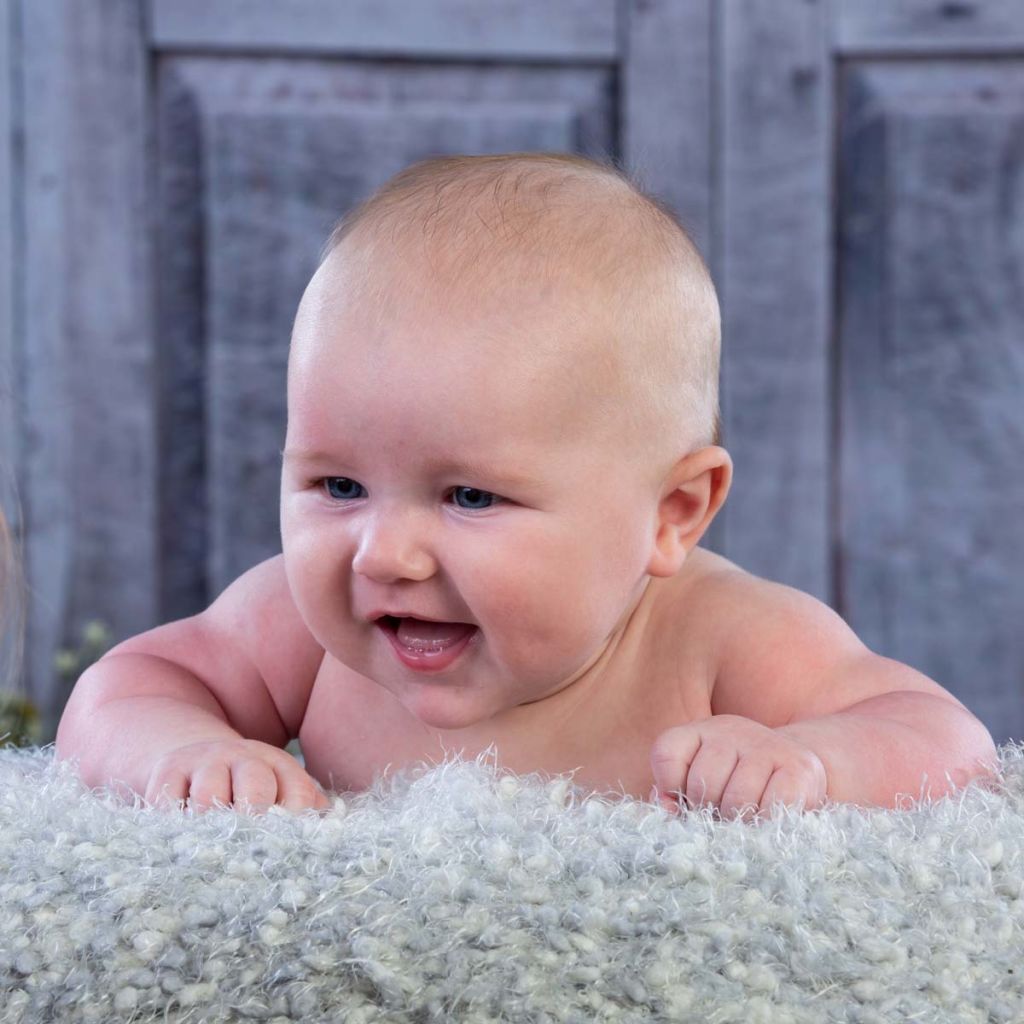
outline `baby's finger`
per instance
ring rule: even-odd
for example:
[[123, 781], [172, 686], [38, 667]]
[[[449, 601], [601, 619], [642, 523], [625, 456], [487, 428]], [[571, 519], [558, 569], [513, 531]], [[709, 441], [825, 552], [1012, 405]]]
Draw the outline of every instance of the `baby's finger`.
[[661, 793], [656, 785], [651, 788], [648, 798], [651, 803], [656, 803], [664, 810], [675, 815], [680, 809], [678, 795], [673, 793]]
[[155, 808], [168, 809], [187, 799], [189, 788], [189, 778], [183, 770], [172, 769], [157, 776], [149, 781], [144, 796], [145, 801]]
[[677, 800], [668, 798], [671, 792], [681, 790], [685, 781], [688, 766], [700, 747], [701, 740], [700, 735], [691, 725], [671, 727], [658, 735], [652, 745], [649, 758], [656, 790], [664, 807], [668, 803], [677, 806]]
[[203, 813], [219, 804], [226, 807], [231, 804], [232, 790], [230, 772], [227, 764], [219, 761], [214, 761], [207, 763], [200, 763], [193, 771], [190, 788], [189, 807], [197, 813]]
[[733, 747], [717, 747], [713, 745], [702, 745], [688, 770], [685, 782], [685, 794], [688, 806], [694, 808], [707, 804], [718, 806], [740, 759], [739, 752]]
[[275, 770], [269, 765], [258, 759], [246, 758], [231, 765], [232, 801], [236, 809], [244, 813], [263, 814], [279, 800], [279, 781]]
[[776, 770], [769, 781], [760, 802], [760, 807], [769, 814], [777, 804], [784, 804], [791, 807], [801, 807], [805, 809], [812, 809], [820, 804], [808, 790], [802, 772], [784, 767]]
[[752, 820], [761, 805], [762, 798], [773, 776], [774, 763], [752, 756], [740, 759], [723, 792], [718, 805], [721, 817], [725, 819], [737, 817], [745, 821]]
[[278, 770], [278, 802], [286, 809], [294, 813], [315, 807], [326, 807], [331, 805], [324, 797], [315, 780], [297, 766], [286, 770]]

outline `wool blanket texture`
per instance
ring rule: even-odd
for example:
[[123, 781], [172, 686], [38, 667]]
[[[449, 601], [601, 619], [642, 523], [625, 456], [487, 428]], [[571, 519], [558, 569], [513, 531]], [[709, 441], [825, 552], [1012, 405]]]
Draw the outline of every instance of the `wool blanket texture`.
[[245, 814], [232, 808], [167, 810], [82, 785], [70, 762], [54, 762], [52, 747], [0, 750], [0, 1021], [6, 1024], [49, 1022], [422, 1022], [601, 1022], [691, 1021], [712, 1024], [1024, 1022], [1024, 745], [999, 747], [1001, 776], [937, 800], [909, 800], [897, 811], [834, 804], [806, 813], [785, 808], [760, 821], [722, 820], [709, 808], [672, 814], [651, 803], [577, 787], [570, 776], [513, 775], [500, 771], [487, 755], [387, 775], [365, 793], [337, 793], [328, 812]]

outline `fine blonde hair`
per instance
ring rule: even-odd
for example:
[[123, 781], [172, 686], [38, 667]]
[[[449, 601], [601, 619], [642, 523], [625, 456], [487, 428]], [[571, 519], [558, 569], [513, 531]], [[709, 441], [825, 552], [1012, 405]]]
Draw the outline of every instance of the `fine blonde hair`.
[[721, 334], [718, 300], [707, 266], [675, 212], [617, 166], [569, 153], [518, 152], [493, 155], [459, 155], [428, 158], [403, 169], [338, 220], [320, 254], [320, 266], [349, 236], [358, 235], [352, 242], [383, 262], [409, 240], [432, 246], [430, 264], [444, 264], [451, 278], [485, 290], [511, 278], [536, 282], [547, 267], [568, 266], [600, 285], [620, 349], [614, 399], [627, 414], [630, 436], [650, 454], [663, 447], [665, 456], [720, 442], [719, 377]]

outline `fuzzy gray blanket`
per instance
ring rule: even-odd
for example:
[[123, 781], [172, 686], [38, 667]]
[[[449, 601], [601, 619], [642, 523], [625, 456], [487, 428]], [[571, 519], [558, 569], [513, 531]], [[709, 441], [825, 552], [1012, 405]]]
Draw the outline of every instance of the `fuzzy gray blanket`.
[[486, 757], [400, 773], [365, 793], [336, 795], [332, 811], [293, 816], [275, 807], [262, 818], [220, 808], [204, 815], [158, 810], [83, 786], [66, 763], [54, 763], [52, 747], [0, 750], [0, 1018], [5, 1024], [50, 1022], [479, 1022], [701, 1021], [709, 1024], [807, 1022], [1024, 1022], [1024, 743], [999, 748], [1003, 773], [998, 783], [892, 812], [843, 805], [751, 823], [718, 820], [709, 810], [676, 815], [630, 798], [592, 795], [563, 778], [502, 775]]

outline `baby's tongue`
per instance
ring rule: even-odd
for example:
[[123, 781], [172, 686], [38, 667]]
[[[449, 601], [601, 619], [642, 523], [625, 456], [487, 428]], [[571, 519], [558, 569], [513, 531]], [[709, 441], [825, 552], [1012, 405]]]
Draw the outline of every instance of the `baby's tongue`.
[[397, 637], [402, 644], [409, 647], [440, 649], [448, 647], [462, 639], [476, 627], [468, 624], [449, 622], [431, 622], [410, 618], [402, 618], [397, 629]]

